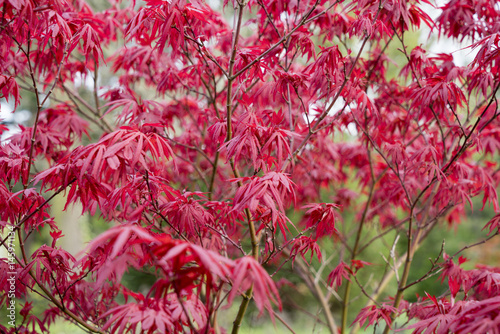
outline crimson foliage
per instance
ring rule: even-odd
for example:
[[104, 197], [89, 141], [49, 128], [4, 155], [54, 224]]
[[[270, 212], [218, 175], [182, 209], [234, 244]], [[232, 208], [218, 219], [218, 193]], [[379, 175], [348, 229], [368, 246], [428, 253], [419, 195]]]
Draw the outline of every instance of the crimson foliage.
[[[16, 297], [22, 306], [15, 326], [0, 325], [3, 333], [48, 333], [56, 319], [66, 320], [94, 333], [222, 333], [219, 315], [232, 304], [240, 305], [232, 329], [236, 334], [250, 302], [275, 320], [282, 305], [277, 282], [269, 272], [291, 267], [298, 275], [293, 281], [303, 280], [322, 309], [323, 324], [334, 334], [381, 322], [387, 332], [396, 328], [395, 321], [402, 314], [412, 321], [402, 326], [417, 333], [496, 333], [500, 327], [500, 269], [478, 265], [469, 271], [460, 266], [466, 259], [440, 251], [425, 275], [411, 283], [412, 261], [424, 241], [441, 221], [457, 226], [476, 195], [500, 213], [497, 195], [500, 140], [497, 94], [500, 83], [500, 6], [493, 0], [450, 0], [434, 11], [440, 15], [434, 20], [421, 8], [433, 6], [428, 0], [292, 1], [262, 0], [226, 0], [219, 12], [200, 0], [110, 1], [106, 10], [97, 11], [83, 0], [2, 0], [0, 24], [0, 96], [16, 107], [33, 95], [33, 127], [23, 127], [0, 146], [0, 225], [3, 232], [16, 231], [16, 264], [0, 258], [0, 302], [10, 306], [8, 272], [16, 272]], [[109, 229], [91, 241], [77, 259], [59, 246], [63, 234], [49, 211], [52, 199], [63, 192], [68, 205], [80, 203], [84, 214], [99, 215], [109, 223]], [[427, 26], [432, 38], [450, 38], [477, 52], [468, 66], [457, 66], [452, 53], [428, 53], [423, 46], [407, 47], [406, 32]], [[376, 287], [366, 285], [370, 270], [385, 262], [369, 263], [364, 251], [393, 230], [398, 232], [404, 249], [389, 246], [386, 273], [375, 272]], [[440, 273], [446, 292], [441, 296], [427, 295], [410, 304], [402, 298], [406, 289]], [[124, 274], [131, 268], [155, 275], [155, 283], [143, 291], [132, 291], [121, 284]], [[367, 304], [348, 317], [351, 286], [358, 285]], [[25, 245], [36, 231], [50, 230], [51, 243], [30, 251]], [[486, 242], [499, 233], [499, 215], [480, 223], [487, 231]], [[101, 87], [99, 77], [109, 67], [118, 84]], [[30, 300], [37, 294], [48, 300], [43, 313], [36, 313]], [[329, 296], [340, 288], [341, 306], [332, 308]], [[74, 85], [77, 80], [91, 82], [88, 95]], [[392, 62], [389, 50], [398, 50], [404, 61]], [[324, 262], [318, 273], [309, 266], [314, 258]], [[391, 281], [397, 289], [387, 290], [390, 299], [378, 300]], [[12, 240], [8, 236], [1, 243], [11, 252]], [[340, 253], [336, 265], [324, 260]], [[481, 241], [471, 238], [468, 248]]]

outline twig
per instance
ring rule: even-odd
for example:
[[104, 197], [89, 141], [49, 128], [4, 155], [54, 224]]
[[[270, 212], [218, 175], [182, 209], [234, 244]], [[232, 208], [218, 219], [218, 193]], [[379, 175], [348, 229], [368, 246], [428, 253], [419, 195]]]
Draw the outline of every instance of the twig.
[[418, 279], [413, 282], [408, 284], [401, 289], [405, 290], [410, 287], [427, 279], [428, 278], [433, 276], [440, 272], [442, 269], [439, 270], [435, 272], [433, 272], [437, 266], [437, 262], [443, 254], [444, 250], [445, 241], [443, 240], [440, 251], [435, 260], [429, 259], [431, 263], [431, 267], [428, 272]]

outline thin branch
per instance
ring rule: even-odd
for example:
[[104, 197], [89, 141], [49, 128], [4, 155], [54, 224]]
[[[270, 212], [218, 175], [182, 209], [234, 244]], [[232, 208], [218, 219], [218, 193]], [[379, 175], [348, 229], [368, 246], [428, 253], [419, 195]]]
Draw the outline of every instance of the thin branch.
[[86, 101], [76, 92], [66, 85], [62, 84], [61, 86], [65, 91], [70, 99], [75, 99], [89, 110], [103, 125], [105, 129], [105, 131], [110, 132], [114, 129], [109, 125], [109, 124], [101, 115], [98, 110], [97, 110], [93, 107]]
[[313, 293], [313, 294], [320, 303], [321, 307], [324, 312], [328, 327], [331, 334], [337, 334], [339, 330], [336, 324], [330, 309], [327, 299], [318, 283], [311, 275], [309, 269], [305, 263], [299, 258], [295, 261], [298, 266], [295, 268], [304, 279]]
[[[319, 126], [322, 121], [326, 117], [337, 101], [351, 76], [357, 63], [358, 62], [366, 44], [371, 36], [367, 34], [363, 40], [359, 51], [348, 72], [344, 75], [344, 79], [337, 92], [333, 98], [330, 104], [322, 113], [316, 120], [315, 124], [299, 145], [297, 149], [292, 153], [289, 156], [286, 162], [283, 164], [282, 171], [286, 169], [291, 161], [300, 153], [314, 133], [316, 133]], [[376, 21], [379, 15], [382, 8], [380, 3], [378, 10], [372, 22]], [[334, 3], [330, 8], [337, 3]]]
[[291, 333], [296, 334], [294, 330], [291, 327], [277, 312], [273, 310], [273, 313], [276, 318], [288, 329]]
[[253, 66], [263, 58], [269, 54], [276, 48], [288, 39], [297, 29], [323, 15], [341, 0], [338, 0], [333, 4], [329, 7], [320, 13], [309, 19], [309, 17], [316, 8], [319, 5], [320, 1], [316, 1], [312, 8], [304, 15], [302, 19], [297, 26], [293, 28], [290, 32], [285, 35], [283, 35], [281, 39], [245, 66], [239, 71], [233, 75], [229, 72], [229, 80], [233, 80], [242, 74], [246, 72], [246, 70]]
[[499, 234], [498, 230], [497, 233], [492, 235], [491, 236], [476, 243], [469, 245], [464, 246], [464, 247], [459, 250], [454, 254], [450, 257], [453, 258], [457, 256], [457, 255], [466, 250], [477, 246], [483, 244], [484, 244]]
[[[355, 259], [357, 254], [360, 243], [362, 230], [363, 230], [369, 207], [371, 203], [375, 189], [375, 185], [382, 177], [383, 173], [377, 178], [375, 178], [373, 167], [373, 163], [370, 152], [367, 148], [367, 154], [369, 162], [371, 175], [373, 180], [372, 182], [362, 215], [356, 234], [355, 242], [353, 248], [351, 255], [351, 262]], [[351, 287], [351, 281], [347, 280], [346, 284], [342, 307], [342, 316], [341, 329], [342, 333], [345, 333], [347, 326], [347, 321], [348, 307], [350, 295]]]
[[440, 251], [436, 258], [434, 260], [430, 259], [429, 259], [431, 263], [431, 267], [428, 271], [428, 272], [418, 279], [413, 282], [408, 284], [402, 288], [404, 290], [409, 289], [408, 288], [425, 280], [435, 275], [441, 271], [441, 270], [436, 271], [438, 272], [434, 272], [435, 268], [437, 267], [437, 263], [441, 257], [444, 252], [445, 241], [443, 240]]

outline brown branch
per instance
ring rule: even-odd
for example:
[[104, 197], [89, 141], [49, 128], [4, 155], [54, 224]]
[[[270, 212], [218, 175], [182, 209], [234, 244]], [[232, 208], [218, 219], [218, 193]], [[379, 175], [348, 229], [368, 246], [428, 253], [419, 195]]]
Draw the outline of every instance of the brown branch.
[[66, 85], [62, 84], [62, 87], [68, 95], [68, 97], [76, 99], [80, 103], [88, 109], [96, 118], [100, 120], [106, 129], [106, 131], [111, 132], [113, 128], [108, 124], [106, 120], [102, 117], [98, 110], [95, 109], [76, 92]]
[[[227, 120], [227, 131], [226, 142], [230, 141], [233, 135], [232, 130], [232, 84], [234, 80], [233, 73], [241, 27], [243, 19], [243, 10], [246, 4], [239, 2], [237, 9], [238, 13], [237, 17], [235, 16], [236, 23], [233, 32], [231, 57], [230, 57], [228, 73], [227, 94], [226, 102]], [[232, 334], [237, 334], [239, 330], [248, 306], [252, 298], [253, 290], [253, 284], [246, 292], [243, 297], [232, 327]], [[248, 230], [250, 234], [252, 249], [252, 256], [258, 261], [258, 241], [255, 227], [249, 209], [245, 208], [245, 213], [247, 217], [248, 225]], [[239, 179], [239, 173], [235, 167], [234, 160], [230, 158], [230, 164], [235, 177]], [[241, 187], [242, 184], [240, 180], [237, 184]]]
[[[315, 124], [293, 153], [290, 154], [287, 160], [283, 165], [282, 170], [286, 170], [288, 165], [302, 150], [306, 145], [309, 140], [317, 131], [320, 124], [323, 120], [326, 117], [337, 101], [351, 76], [365, 46], [371, 36], [367, 34], [363, 40], [359, 51], [348, 72], [349, 73], [344, 74], [344, 79], [337, 92], [333, 98], [330, 104], [322, 113], [316, 120]], [[382, 8], [379, 2], [379, 7], [377, 12], [372, 22], [373, 23], [376, 21], [379, 15]], [[334, 3], [330, 8], [337, 3]], [[315, 16], [316, 18], [319, 14]]]
[[425, 274], [418, 279], [413, 282], [406, 285], [406, 286], [402, 287], [402, 290], [405, 290], [412, 286], [421, 282], [435, 275], [441, 271], [442, 270], [439, 270], [435, 272], [434, 271], [437, 266], [437, 262], [443, 254], [444, 250], [445, 241], [443, 240], [440, 251], [435, 260], [429, 259], [431, 263], [431, 267], [426, 274]]
[[303, 259], [298, 258], [296, 262], [299, 267], [294, 267], [302, 277], [309, 287], [309, 288], [318, 301], [319, 301], [324, 312], [328, 327], [331, 334], [338, 334], [338, 328], [336, 324], [328, 304], [328, 301], [323, 292], [317, 281], [312, 277], [308, 267], [302, 260]]
[[[355, 242], [352, 250], [351, 257], [351, 262], [355, 259], [357, 254], [361, 239], [361, 235], [365, 222], [371, 201], [372, 201], [376, 183], [379, 181], [384, 173], [383, 173], [376, 179], [374, 174], [373, 167], [373, 163], [371, 158], [371, 154], [369, 150], [367, 150], [367, 153], [370, 166], [370, 170], [373, 182], [372, 182], [362, 215], [361, 220], [357, 229]], [[341, 333], [345, 333], [347, 326], [347, 321], [348, 307], [350, 295], [351, 287], [351, 281], [347, 280], [346, 284], [342, 308], [342, 312]], [[351, 268], [352, 270], [352, 263]]]
[[464, 246], [464, 247], [459, 250], [454, 254], [450, 257], [453, 258], [457, 256], [457, 255], [466, 250], [482, 244], [486, 243], [500, 233], [498, 230], [497, 233], [492, 235], [491, 236], [476, 243], [469, 245]]
[[310, 22], [323, 15], [330, 9], [340, 1], [338, 0], [333, 4], [329, 7], [320, 13], [309, 19], [308, 18], [319, 4], [320, 2], [317, 0], [310, 10], [304, 15], [302, 19], [297, 26], [293, 28], [290, 32], [283, 36], [279, 41], [274, 44], [268, 49], [258, 56], [252, 61], [245, 66], [239, 71], [233, 75], [229, 72], [229, 80], [233, 80], [242, 74], [248, 69], [254, 65], [264, 57], [271, 53], [272, 51], [284, 42], [298, 29], [302, 26]]

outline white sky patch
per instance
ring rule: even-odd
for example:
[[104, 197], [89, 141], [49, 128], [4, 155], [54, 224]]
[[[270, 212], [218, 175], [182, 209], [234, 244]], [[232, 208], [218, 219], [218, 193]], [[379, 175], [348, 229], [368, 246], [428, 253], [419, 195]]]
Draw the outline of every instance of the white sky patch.
[[214, 10], [218, 10], [219, 9], [221, 5], [221, 1], [219, 0], [207, 0], [207, 4]]
[[[318, 111], [320, 107], [318, 104], [314, 103], [310, 103], [308, 109], [308, 113], [309, 117], [316, 117], [319, 113], [319, 111]], [[305, 121], [305, 117], [304, 115], [304, 119]]]
[[[343, 109], [345, 104], [345, 100], [341, 97], [338, 97], [333, 106], [328, 113], [328, 116], [333, 116], [335, 115]], [[328, 101], [327, 106], [329, 106], [331, 102], [332, 101]]]
[[115, 76], [111, 77], [109, 81], [110, 81], [109, 85], [103, 86], [104, 87], [99, 87], [98, 92], [98, 96], [102, 96], [103, 95], [109, 91], [120, 87], [119, 79]]
[[83, 75], [79, 72], [78, 71], [75, 75], [74, 82], [75, 87], [77, 88], [83, 86], [91, 90], [94, 86], [94, 81], [89, 72], [85, 75]]
[[[452, 54], [456, 66], [468, 66], [474, 59], [478, 50], [473, 50], [467, 47], [472, 43], [466, 39], [462, 42], [455, 41], [442, 35], [438, 40], [437, 29], [430, 35], [430, 29], [426, 24], [422, 23], [421, 26], [421, 32], [418, 43], [424, 45], [424, 48], [428, 51], [429, 55], [434, 56], [440, 53]], [[442, 11], [439, 9], [447, 3], [443, 0], [434, 0], [435, 7], [422, 3], [419, 7], [435, 21], [439, 17]]]
[[13, 110], [12, 106], [8, 103], [4, 101], [1, 101], [0, 106], [0, 118], [1, 118], [6, 121], [12, 121], [13, 117], [14, 117], [12, 112]]
[[[329, 99], [326, 103], [320, 103], [322, 104], [314, 103], [310, 103], [308, 106], [308, 114], [311, 120], [315, 117], [319, 116], [321, 112], [331, 104], [332, 100], [333, 99]], [[333, 116], [337, 114], [344, 107], [345, 101], [342, 97], [339, 97], [333, 106], [328, 113], [328, 116]]]
[[1, 101], [0, 110], [0, 122], [7, 123], [8, 130], [3, 133], [0, 138], [1, 145], [10, 137], [16, 133], [21, 132], [17, 124], [22, 124], [28, 120], [29, 120], [31, 113], [26, 110], [18, 110], [15, 112], [13, 112], [13, 106], [5, 101]]
[[352, 122], [347, 125], [347, 130], [349, 133], [351, 135], [355, 137], [358, 135], [357, 127], [355, 123]]

